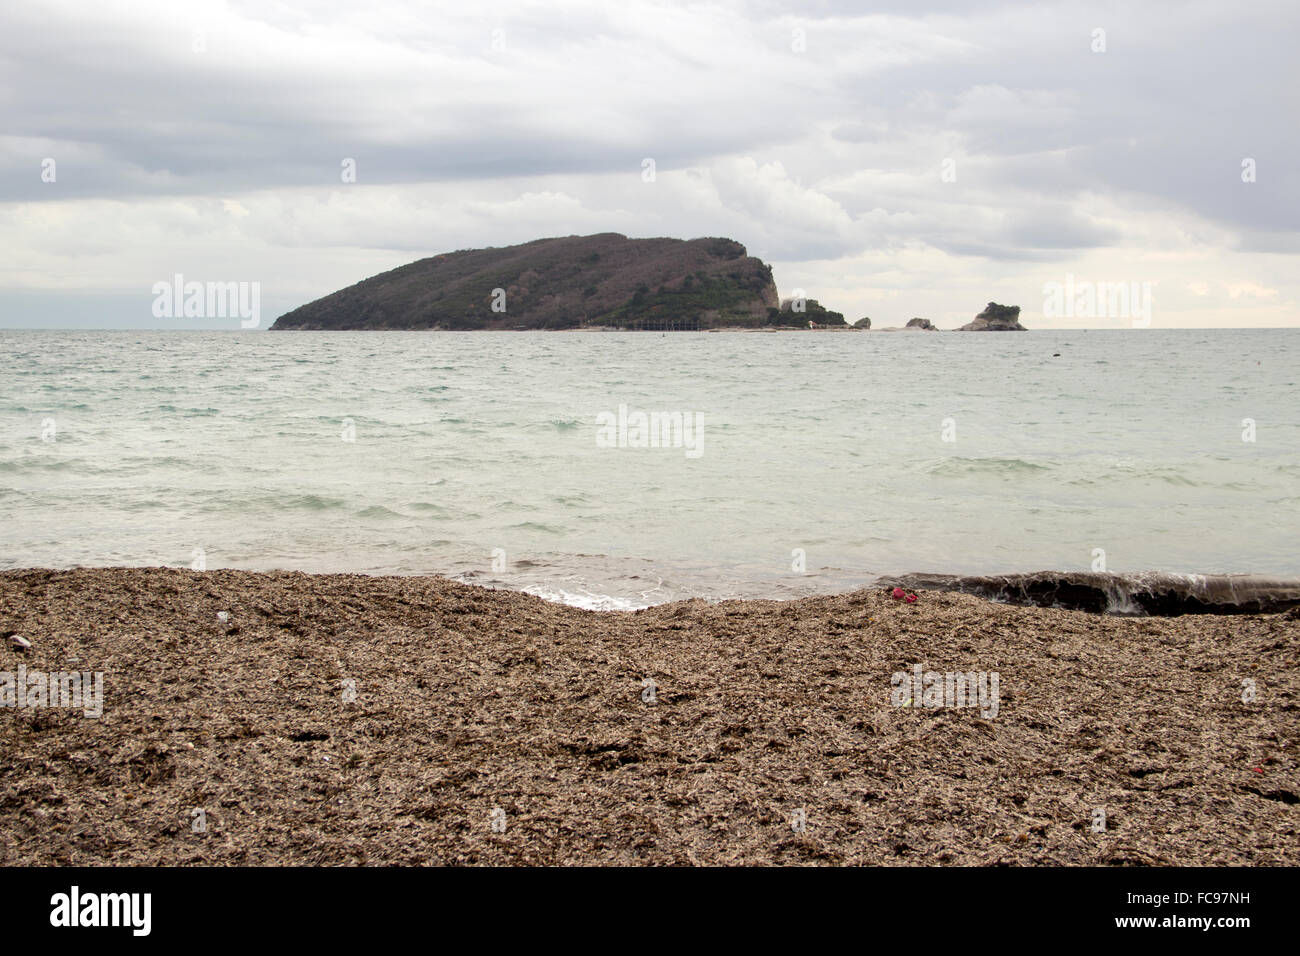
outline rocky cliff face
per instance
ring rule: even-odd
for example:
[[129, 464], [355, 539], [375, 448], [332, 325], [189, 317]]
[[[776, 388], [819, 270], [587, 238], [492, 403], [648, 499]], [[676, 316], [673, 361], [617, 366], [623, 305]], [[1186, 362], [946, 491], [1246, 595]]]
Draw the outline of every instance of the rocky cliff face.
[[726, 238], [676, 239], [632, 239], [613, 233], [590, 236], [543, 239], [515, 246], [453, 252], [421, 260], [368, 279], [303, 306], [278, 318], [271, 329], [559, 329], [593, 326], [654, 329], [767, 325], [780, 304], [770, 267], [747, 254], [744, 245]]
[[1018, 322], [1020, 306], [1004, 306], [990, 301], [985, 310], [976, 316], [972, 322], [960, 327], [957, 331], [1023, 331], [1027, 330]]

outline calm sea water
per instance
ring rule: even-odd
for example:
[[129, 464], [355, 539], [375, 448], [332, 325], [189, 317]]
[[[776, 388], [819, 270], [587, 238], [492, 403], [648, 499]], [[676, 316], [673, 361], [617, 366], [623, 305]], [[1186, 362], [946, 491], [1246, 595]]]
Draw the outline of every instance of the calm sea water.
[[[976, 335], [940, 333], [236, 333], [0, 331], [0, 566], [161, 565], [390, 573], [439, 573], [597, 607], [637, 606], [687, 596], [791, 596], [851, 588], [884, 573], [1090, 569], [1104, 550], [1105, 569], [1256, 573], [1300, 577], [1300, 330], [1188, 331], [1137, 330]], [[635, 411], [698, 414], [699, 449], [600, 447], [598, 419]]]

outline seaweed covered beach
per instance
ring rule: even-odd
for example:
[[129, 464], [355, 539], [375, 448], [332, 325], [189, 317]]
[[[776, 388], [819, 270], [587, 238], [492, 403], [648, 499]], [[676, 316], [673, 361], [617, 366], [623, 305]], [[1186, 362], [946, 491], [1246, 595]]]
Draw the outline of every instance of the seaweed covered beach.
[[[997, 604], [971, 595], [921, 590], [912, 604], [876, 589], [790, 601], [677, 602], [634, 612], [592, 612], [438, 578], [156, 569], [78, 569], [0, 572], [0, 672], [11, 691], [0, 711], [0, 865], [769, 864], [1004, 865], [1297, 865], [1300, 788], [1300, 622], [1294, 613], [1132, 618]], [[102, 714], [15, 697], [20, 667], [29, 688], [57, 673], [102, 673]], [[917, 671], [996, 678], [996, 702], [900, 692]]]

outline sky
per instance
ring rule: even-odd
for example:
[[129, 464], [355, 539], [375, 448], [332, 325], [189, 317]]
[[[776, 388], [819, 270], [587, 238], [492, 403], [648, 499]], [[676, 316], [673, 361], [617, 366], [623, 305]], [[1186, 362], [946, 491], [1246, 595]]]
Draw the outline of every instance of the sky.
[[[262, 329], [281, 313], [379, 272], [440, 252], [602, 232], [671, 237], [729, 236], [772, 265], [781, 295], [806, 294], [853, 321], [867, 315], [878, 328], [925, 316], [944, 329], [966, 323], [990, 301], [1018, 305], [1029, 328], [1300, 327], [1300, 3], [1288, 2], [809, 2], [525, 2], [45, 0], [0, 6], [0, 327], [240, 329], [239, 318], [159, 316], [159, 282], [256, 283]], [[1063, 311], [1051, 288], [1083, 296]]]

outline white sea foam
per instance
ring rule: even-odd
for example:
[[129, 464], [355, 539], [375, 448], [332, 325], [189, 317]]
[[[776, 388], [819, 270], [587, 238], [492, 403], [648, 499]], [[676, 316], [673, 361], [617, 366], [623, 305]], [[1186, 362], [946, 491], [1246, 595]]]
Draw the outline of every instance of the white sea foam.
[[544, 600], [592, 611], [632, 611], [651, 606], [655, 602], [640, 601], [584, 591], [572, 591], [540, 585], [534, 585], [519, 589], [526, 593], [531, 594]]

